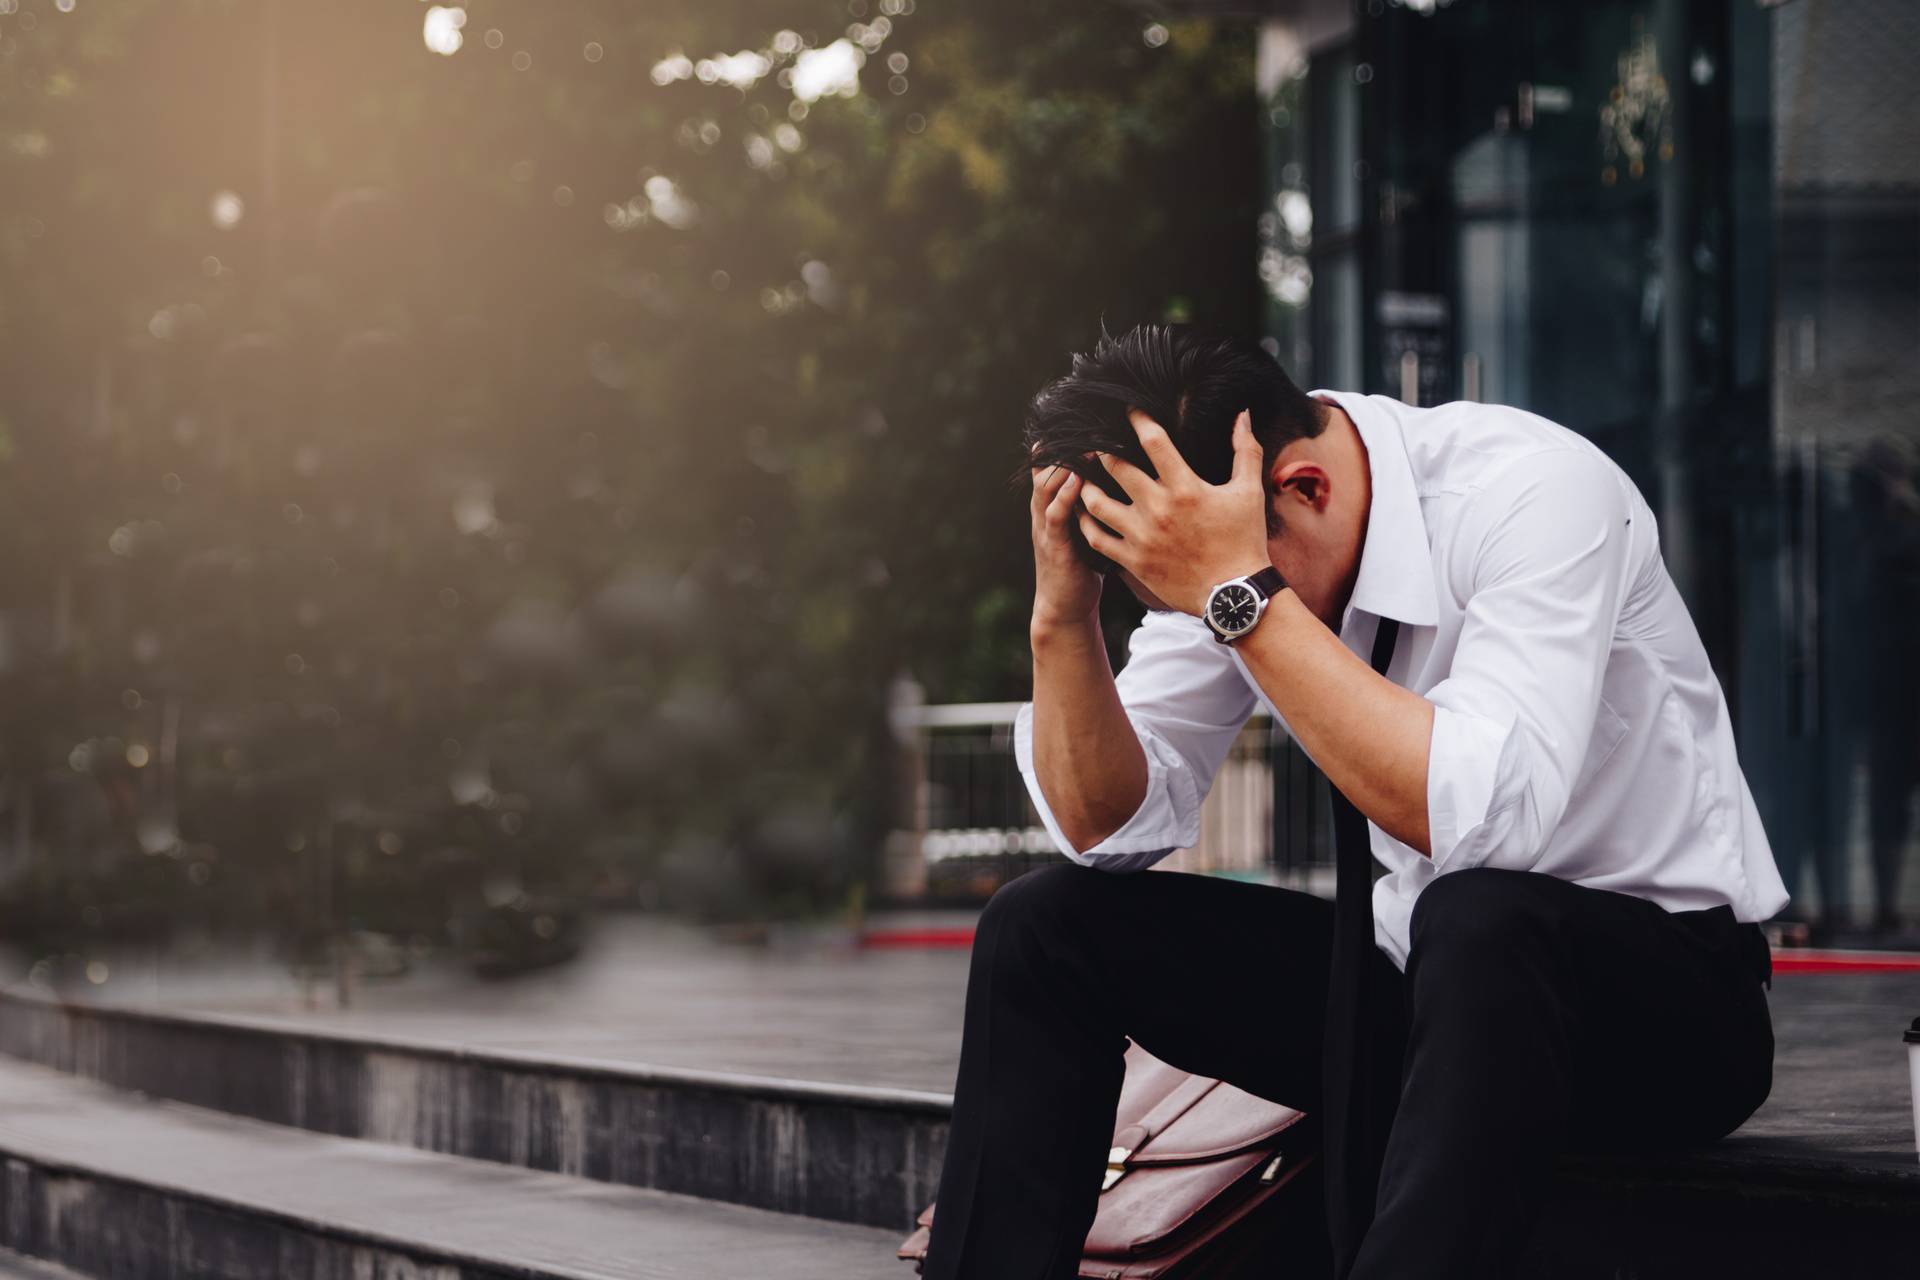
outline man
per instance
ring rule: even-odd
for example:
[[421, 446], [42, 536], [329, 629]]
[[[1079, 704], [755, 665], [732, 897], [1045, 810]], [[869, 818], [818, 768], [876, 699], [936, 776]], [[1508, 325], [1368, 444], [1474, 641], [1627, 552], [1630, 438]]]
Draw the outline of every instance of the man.
[[[1648, 1148], [1717, 1138], [1739, 1125], [1769, 1093], [1772, 1057], [1766, 944], [1757, 927], [1787, 900], [1738, 764], [1722, 691], [1660, 557], [1654, 516], [1626, 475], [1579, 435], [1519, 410], [1465, 402], [1418, 410], [1381, 396], [1299, 390], [1257, 346], [1149, 326], [1102, 343], [1031, 402], [1034, 698], [1016, 719], [1015, 752], [1038, 812], [1072, 862], [1014, 880], [988, 904], [975, 941], [953, 1124], [925, 1274], [998, 1280], [1072, 1276], [1097, 1200], [1128, 1037], [1169, 1063], [1315, 1114], [1336, 1083], [1385, 1116], [1378, 1149], [1359, 1148], [1361, 1189], [1376, 1192], [1335, 1235], [1338, 1270], [1368, 1280], [1498, 1276], [1512, 1270], [1554, 1155], [1582, 1145]], [[1201, 800], [1255, 705], [1265, 705], [1361, 814], [1383, 876], [1371, 888], [1373, 948], [1354, 933], [1374, 1002], [1359, 1033], [1390, 1069], [1362, 1080], [1323, 1039], [1333, 964], [1334, 904], [1276, 887], [1180, 874], [1124, 875], [1198, 839]], [[1105, 565], [1149, 608], [1118, 679], [1111, 672], [1097, 617]]]

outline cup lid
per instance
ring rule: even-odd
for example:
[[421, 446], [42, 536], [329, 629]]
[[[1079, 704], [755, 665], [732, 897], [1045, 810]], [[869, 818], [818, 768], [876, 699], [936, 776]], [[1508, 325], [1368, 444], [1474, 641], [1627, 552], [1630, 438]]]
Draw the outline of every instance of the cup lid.
[[1920, 1018], [1915, 1018], [1903, 1037], [1903, 1042], [1909, 1044], [1920, 1044]]

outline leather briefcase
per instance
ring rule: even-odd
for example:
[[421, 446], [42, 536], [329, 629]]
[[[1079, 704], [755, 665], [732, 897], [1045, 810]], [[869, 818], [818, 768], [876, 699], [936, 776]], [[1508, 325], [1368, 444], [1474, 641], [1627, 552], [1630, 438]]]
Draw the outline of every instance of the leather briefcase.
[[[1212, 1079], [1191, 1075], [1156, 1059], [1136, 1044], [1129, 1047], [1110, 1160], [1078, 1275], [1089, 1280], [1146, 1280], [1177, 1275], [1177, 1270], [1293, 1181], [1312, 1161], [1317, 1148], [1304, 1114]], [[897, 1256], [917, 1263], [925, 1259], [935, 1205], [920, 1214], [917, 1230], [902, 1243]]]

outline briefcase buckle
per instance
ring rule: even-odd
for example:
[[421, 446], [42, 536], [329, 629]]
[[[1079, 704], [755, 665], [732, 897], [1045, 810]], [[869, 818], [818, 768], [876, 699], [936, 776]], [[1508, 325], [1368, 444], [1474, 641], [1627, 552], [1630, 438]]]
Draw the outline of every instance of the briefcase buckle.
[[1113, 1187], [1127, 1172], [1127, 1162], [1132, 1153], [1130, 1148], [1119, 1146], [1111, 1148], [1101, 1190], [1103, 1193]]

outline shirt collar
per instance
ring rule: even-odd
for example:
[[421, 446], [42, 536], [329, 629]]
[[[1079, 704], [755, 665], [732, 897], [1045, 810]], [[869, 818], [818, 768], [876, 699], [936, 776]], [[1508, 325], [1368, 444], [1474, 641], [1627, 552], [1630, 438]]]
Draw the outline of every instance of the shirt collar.
[[1314, 398], [1336, 402], [1354, 422], [1367, 452], [1371, 479], [1370, 511], [1360, 565], [1349, 607], [1412, 625], [1436, 626], [1439, 614], [1431, 547], [1400, 423], [1361, 394], [1326, 390], [1311, 392]]

